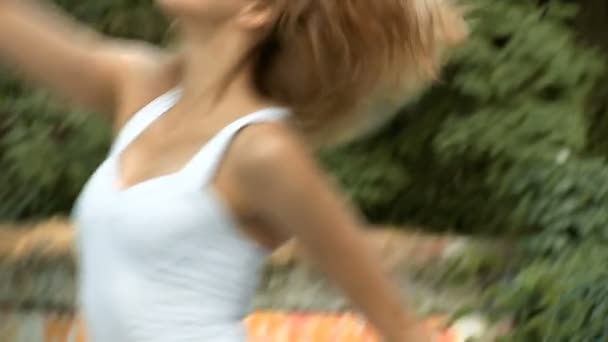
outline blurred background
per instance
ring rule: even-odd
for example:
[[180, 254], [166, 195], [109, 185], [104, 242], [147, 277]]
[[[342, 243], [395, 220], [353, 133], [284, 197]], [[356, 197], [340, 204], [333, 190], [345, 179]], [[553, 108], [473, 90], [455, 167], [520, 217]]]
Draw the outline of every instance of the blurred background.
[[[438, 239], [447, 237], [471, 242], [457, 256], [408, 271], [428, 287], [441, 292], [443, 287], [474, 289], [475, 300], [456, 304], [447, 311], [456, 316], [478, 311], [491, 321], [509, 320], [512, 326], [506, 341], [608, 341], [608, 92], [608, 1], [600, 0], [466, 0], [471, 6], [469, 17], [473, 34], [444, 70], [441, 82], [403, 109], [398, 116], [375, 134], [348, 146], [319, 153], [320, 162], [335, 176], [369, 219], [373, 229], [384, 232], [402, 231]], [[0, 230], [26, 231], [30, 223], [69, 214], [75, 196], [109, 148], [109, 132], [105, 124], [80, 113], [68, 113], [64, 106], [37, 90], [29, 88], [0, 73], [0, 221], [6, 223]], [[111, 35], [143, 39], [163, 45], [170, 39], [166, 24], [147, 0], [62, 0], [56, 1], [78, 18]], [[36, 287], [37, 295], [14, 294], [19, 280], [40, 270], [44, 262], [11, 264], [0, 256], [0, 303], [13, 303], [20, 297], [23, 305], [59, 308], [70, 296], [57, 293], [72, 290], [58, 278], [69, 277], [71, 266], [50, 272], [46, 284]], [[311, 279], [290, 269], [289, 282], [281, 269], [272, 269], [258, 306], [336, 310], [349, 306], [342, 301], [310, 292]], [[410, 248], [395, 242], [390, 249]]]

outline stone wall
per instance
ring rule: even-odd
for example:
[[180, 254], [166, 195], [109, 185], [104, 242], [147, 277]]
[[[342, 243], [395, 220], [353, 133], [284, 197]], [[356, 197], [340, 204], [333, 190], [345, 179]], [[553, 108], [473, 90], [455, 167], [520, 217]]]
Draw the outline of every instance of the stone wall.
[[[77, 267], [73, 250], [73, 231], [69, 222], [62, 219], [54, 219], [38, 224], [13, 226], [9, 225], [0, 226], [0, 342], [53, 342], [84, 341], [85, 333], [78, 323], [75, 302]], [[286, 341], [367, 341], [364, 336], [374, 334], [372, 329], [355, 312], [348, 301], [301, 257], [295, 244], [288, 244], [272, 255], [265, 270], [264, 281], [253, 304], [252, 313], [247, 320], [252, 340], [263, 341], [279, 341], [280, 336], [291, 336]], [[439, 317], [443, 317], [474, 300], [474, 293], [469, 289], [436, 290], [414, 281], [407, 275], [412, 266], [440, 261], [466, 248], [468, 241], [453, 237], [432, 237], [386, 229], [377, 229], [369, 232], [369, 241], [382, 257], [382, 266], [398, 280], [403, 292], [422, 313], [438, 313], [428, 320], [430, 325], [437, 326]], [[460, 320], [450, 331], [446, 331], [444, 341], [458, 341], [464, 336], [487, 330], [480, 318]]]

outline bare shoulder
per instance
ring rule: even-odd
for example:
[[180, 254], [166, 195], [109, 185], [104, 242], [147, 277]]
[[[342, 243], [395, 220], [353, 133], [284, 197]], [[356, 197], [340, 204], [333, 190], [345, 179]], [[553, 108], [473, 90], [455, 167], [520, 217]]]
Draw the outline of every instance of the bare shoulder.
[[302, 137], [288, 126], [282, 123], [257, 124], [244, 131], [235, 142], [231, 170], [232, 175], [242, 197], [260, 210], [268, 210], [272, 203], [282, 203], [293, 202], [293, 197], [298, 196], [300, 201], [304, 199], [303, 193], [315, 196], [317, 189], [325, 188], [324, 174], [318, 164], [310, 147]]
[[162, 49], [146, 42], [122, 39], [107, 39], [103, 45], [103, 49], [101, 49], [100, 54], [104, 57], [111, 57], [116, 65], [125, 65], [123, 64], [135, 65], [150, 66], [164, 59], [168, 54]]
[[[176, 61], [176, 54], [165, 50], [148, 43], [139, 41], [121, 40], [111, 42], [105, 50], [105, 55], [112, 58], [116, 68], [121, 71], [121, 83], [123, 90], [130, 87], [141, 88], [142, 85], [159, 84], [162, 89], [163, 85], [163, 80], [169, 76], [172, 68]], [[156, 81], [151, 83], [149, 81]]]
[[312, 152], [302, 137], [294, 130], [284, 123], [277, 122], [275, 123], [267, 123], [254, 125], [243, 131], [239, 138], [235, 143], [234, 151], [237, 156], [235, 160], [235, 165], [240, 171], [250, 175], [267, 174], [267, 171], [274, 170], [275, 175], [282, 170], [291, 170], [293, 165], [300, 165], [312, 162]]
[[176, 55], [148, 43], [135, 41], [120, 41], [111, 43], [105, 53], [114, 58], [115, 67], [120, 71], [118, 88], [120, 93], [114, 125], [117, 130], [124, 125], [137, 110], [170, 88], [174, 82], [174, 71], [177, 60]]

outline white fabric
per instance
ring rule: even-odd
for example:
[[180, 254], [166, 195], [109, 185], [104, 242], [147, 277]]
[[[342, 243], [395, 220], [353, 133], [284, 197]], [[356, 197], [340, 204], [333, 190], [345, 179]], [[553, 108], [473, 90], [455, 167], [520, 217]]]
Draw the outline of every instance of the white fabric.
[[211, 341], [242, 342], [246, 340], [246, 331], [242, 321], [246, 314], [260, 278], [260, 269], [268, 253], [239, 231], [235, 219], [213, 188], [211, 181], [227, 147], [235, 135], [247, 125], [284, 118], [289, 112], [282, 108], [268, 108], [243, 117], [224, 128], [199, 151], [183, 169], [177, 172], [145, 181], [126, 189], [118, 189], [115, 184], [119, 178], [119, 154], [151, 123], [174, 106], [180, 95], [180, 90], [173, 90], [161, 96], [136, 113], [119, 134], [108, 157], [89, 180], [75, 206], [74, 217], [78, 230], [78, 245], [81, 265], [80, 284], [80, 307], [92, 342], [152, 342]]

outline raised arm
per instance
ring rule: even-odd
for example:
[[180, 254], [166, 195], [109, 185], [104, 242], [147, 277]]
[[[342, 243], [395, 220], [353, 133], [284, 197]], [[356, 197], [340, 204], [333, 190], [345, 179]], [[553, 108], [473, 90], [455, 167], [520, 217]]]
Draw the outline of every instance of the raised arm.
[[398, 290], [383, 271], [378, 259], [371, 251], [363, 236], [362, 223], [357, 212], [342, 198], [318, 168], [311, 155], [284, 127], [266, 125], [253, 128], [259, 131], [254, 139], [252, 131], [248, 137], [244, 131], [241, 144], [235, 144], [235, 151], [242, 145], [241, 161], [237, 163], [239, 191], [248, 203], [275, 226], [282, 227], [297, 239], [300, 248], [326, 275], [345, 291], [355, 305], [359, 307], [371, 322], [389, 342], [416, 342], [429, 341], [417, 321], [406, 308]]
[[86, 28], [68, 17], [52, 5], [32, 0], [0, 0], [0, 63], [14, 71], [24, 79], [45, 88], [77, 105], [100, 112], [111, 113], [115, 110], [120, 84], [121, 67], [128, 53], [122, 44]]

